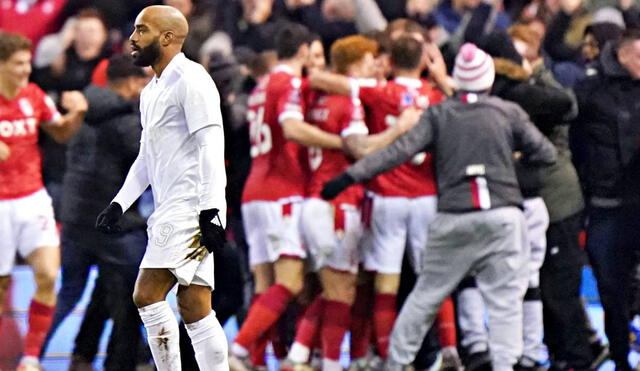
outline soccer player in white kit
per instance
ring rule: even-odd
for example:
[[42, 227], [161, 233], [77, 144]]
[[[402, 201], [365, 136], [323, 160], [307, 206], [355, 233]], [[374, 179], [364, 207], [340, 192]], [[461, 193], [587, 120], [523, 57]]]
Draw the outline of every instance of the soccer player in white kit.
[[130, 37], [135, 63], [141, 66], [151, 66], [156, 74], [142, 92], [140, 105], [141, 121], [143, 128], [140, 151], [126, 178], [123, 186], [112, 202], [98, 217], [96, 227], [107, 233], [118, 230], [117, 220], [148, 186], [152, 186], [155, 210], [148, 220], [148, 232], [149, 240], [137, 280], [133, 298], [148, 334], [148, 340], [157, 369], [171, 371], [181, 370], [178, 323], [166, 299], [166, 295], [176, 284], [179, 310], [190, 336], [200, 370], [228, 371], [226, 337], [211, 307], [211, 291], [214, 287], [213, 252], [224, 245], [224, 227], [226, 211], [223, 125], [219, 105], [219, 94], [212, 79], [201, 65], [187, 59], [180, 51], [188, 30], [187, 21], [177, 9], [167, 6], [151, 6], [144, 9], [136, 18], [134, 31]]

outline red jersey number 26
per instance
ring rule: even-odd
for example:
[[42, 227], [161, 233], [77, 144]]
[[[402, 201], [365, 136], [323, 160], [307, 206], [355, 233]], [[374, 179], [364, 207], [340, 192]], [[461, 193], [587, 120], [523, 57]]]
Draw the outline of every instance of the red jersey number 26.
[[267, 153], [272, 149], [272, 134], [269, 126], [263, 122], [264, 118], [264, 107], [260, 107], [255, 110], [251, 110], [248, 112], [249, 128], [249, 132], [251, 144], [250, 153], [252, 158], [254, 158]]

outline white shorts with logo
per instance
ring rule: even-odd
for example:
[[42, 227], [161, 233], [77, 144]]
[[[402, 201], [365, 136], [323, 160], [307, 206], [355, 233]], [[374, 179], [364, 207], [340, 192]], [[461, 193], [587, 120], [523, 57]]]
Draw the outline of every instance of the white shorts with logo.
[[359, 259], [359, 245], [362, 234], [362, 226], [360, 212], [356, 205], [341, 204], [337, 207], [323, 200], [310, 198], [304, 201], [302, 211], [302, 230], [305, 243], [313, 260], [313, 265], [316, 270], [327, 267], [339, 271], [357, 274]]
[[245, 233], [249, 247], [249, 262], [251, 266], [267, 263], [272, 263], [284, 257], [305, 259], [307, 255], [302, 242], [300, 224], [300, 219], [302, 211], [302, 197], [281, 199], [277, 201], [253, 201], [243, 204], [241, 208]]
[[179, 284], [186, 286], [193, 284], [214, 288], [214, 272], [213, 255], [208, 252], [205, 247], [200, 245], [200, 230], [195, 210], [193, 214], [180, 214], [155, 220], [147, 227], [148, 243], [140, 268], [168, 268], [177, 279]]
[[52, 205], [52, 200], [44, 188], [34, 193], [20, 198], [7, 200], [0, 200], [0, 276], [10, 275], [15, 262], [16, 252], [25, 258], [40, 247], [57, 247], [60, 243]]
[[405, 246], [409, 248], [410, 260], [416, 272], [421, 272], [422, 260], [428, 237], [428, 226], [435, 218], [437, 210], [437, 196], [426, 196], [414, 198], [396, 197], [386, 197], [373, 194], [368, 196], [372, 198], [372, 206], [370, 220], [370, 226], [367, 231], [367, 240], [364, 252], [364, 269], [384, 274], [400, 274]]

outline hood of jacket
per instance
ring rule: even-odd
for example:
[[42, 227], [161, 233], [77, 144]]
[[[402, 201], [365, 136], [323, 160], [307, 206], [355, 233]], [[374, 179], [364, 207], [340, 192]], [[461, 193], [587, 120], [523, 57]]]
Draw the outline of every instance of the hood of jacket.
[[89, 85], [83, 92], [89, 104], [89, 108], [85, 116], [85, 121], [90, 124], [97, 124], [108, 119], [124, 114], [134, 112], [135, 107], [133, 103], [123, 98], [112, 90], [94, 85]]
[[521, 65], [509, 59], [503, 58], [497, 58], [493, 58], [496, 76], [501, 75], [509, 79], [519, 81], [525, 81], [529, 79], [531, 75], [528, 71], [524, 69]]
[[612, 43], [607, 43], [603, 49], [601, 53], [599, 58], [599, 62], [601, 69], [605, 76], [612, 77], [624, 78], [626, 77], [630, 78], [630, 74], [619, 62], [617, 57], [617, 53]]

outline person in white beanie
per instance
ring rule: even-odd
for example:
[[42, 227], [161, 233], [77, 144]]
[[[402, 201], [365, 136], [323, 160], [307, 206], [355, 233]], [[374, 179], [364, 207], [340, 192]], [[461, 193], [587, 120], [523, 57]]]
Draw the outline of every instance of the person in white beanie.
[[389, 146], [360, 160], [324, 186], [322, 196], [329, 200], [352, 184], [365, 181], [402, 163], [417, 153], [426, 150], [433, 153], [438, 190], [438, 214], [428, 228], [430, 237], [423, 258], [423, 267], [417, 282], [399, 314], [392, 332], [386, 369], [394, 371], [403, 369], [412, 362], [443, 301], [469, 273], [474, 273], [489, 312], [489, 342], [493, 371], [511, 371], [523, 351], [522, 326], [522, 302], [528, 279], [525, 219], [522, 212], [523, 200], [514, 169], [514, 152], [521, 151], [521, 161], [531, 165], [548, 165], [555, 161], [556, 149], [536, 128], [518, 105], [487, 94], [493, 83], [495, 75], [492, 58], [473, 44], [464, 44], [457, 57], [453, 77], [461, 90], [457, 96], [439, 105], [430, 107], [421, 115], [407, 115], [402, 119], [419, 121], [414, 128]]

